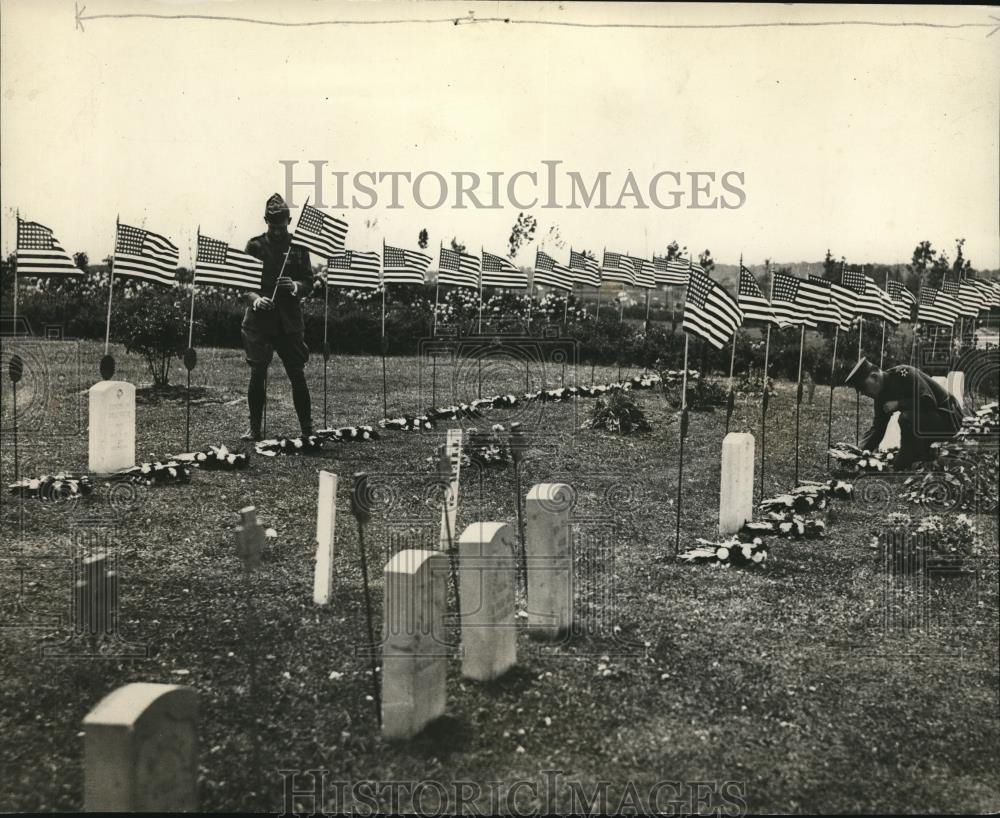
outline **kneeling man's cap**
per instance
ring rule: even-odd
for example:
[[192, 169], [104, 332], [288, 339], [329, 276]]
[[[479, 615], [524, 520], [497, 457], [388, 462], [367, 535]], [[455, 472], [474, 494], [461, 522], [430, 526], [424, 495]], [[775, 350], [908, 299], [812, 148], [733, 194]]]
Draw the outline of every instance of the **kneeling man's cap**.
[[867, 358], [862, 357], [850, 372], [845, 381], [845, 385], [860, 390], [863, 384], [871, 372], [877, 369], [874, 365], [868, 362]]
[[275, 193], [267, 200], [264, 217], [266, 221], [281, 220], [290, 217], [290, 212], [288, 206], [280, 195]]

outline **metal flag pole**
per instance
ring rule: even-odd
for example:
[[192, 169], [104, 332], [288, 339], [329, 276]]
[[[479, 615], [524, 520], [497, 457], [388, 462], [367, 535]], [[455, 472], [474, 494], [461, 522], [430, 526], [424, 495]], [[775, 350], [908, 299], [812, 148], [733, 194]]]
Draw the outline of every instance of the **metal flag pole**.
[[324, 428], [329, 428], [328, 413], [328, 366], [331, 355], [331, 350], [328, 338], [329, 291], [329, 270], [324, 271], [324, 280], [323, 284], [324, 294], [323, 342], [323, 408]]
[[[860, 440], [860, 391], [856, 390], [856, 446]], [[859, 317], [859, 326], [858, 353], [857, 360], [861, 361], [862, 353], [862, 343], [864, 323], [864, 316], [862, 313]]]
[[682, 380], [680, 441], [679, 446], [678, 479], [676, 506], [675, 551], [675, 557], [679, 552], [679, 544], [682, 512], [683, 490], [683, 476], [684, 442], [686, 436], [688, 424], [687, 396], [686, 394], [688, 362], [689, 335], [685, 332]]
[[386, 356], [387, 348], [386, 325], [386, 295], [387, 287], [384, 277], [384, 240], [383, 242], [383, 253], [380, 259], [380, 281], [382, 289], [381, 322], [381, 341], [380, 343], [381, 351], [383, 382], [383, 418], [387, 418], [387, 379]]
[[827, 470], [829, 470], [830, 462], [830, 457], [829, 450], [832, 446], [832, 415], [834, 399], [834, 392], [836, 384], [835, 377], [837, 353], [837, 349], [839, 337], [839, 323], [835, 328], [835, 335], [831, 362], [830, 377], [830, 385], [828, 415], [828, 430], [827, 453]]
[[376, 649], [367, 560], [364, 538], [365, 527], [371, 518], [371, 511], [366, 505], [368, 497], [368, 475], [363, 472], [355, 473], [351, 497], [352, 512], [357, 520], [358, 530], [359, 563], [361, 569], [368, 641], [368, 649], [370, 653], [370, 667], [372, 678], [372, 696], [379, 725], [381, 726], [382, 719], [379, 683], [377, 673], [378, 667], [375, 653]]
[[804, 346], [805, 324], [804, 322], [801, 327], [800, 338], [800, 348], [796, 397], [795, 445], [795, 468], [794, 485], [799, 486], [800, 436], [800, 417], [802, 398], [802, 375]]
[[109, 353], [110, 324], [112, 305], [112, 301], [114, 277], [114, 264], [117, 248], [117, 237], [118, 233], [120, 216], [116, 215], [116, 229], [115, 250], [112, 254], [109, 275], [109, 293], [106, 323], [106, 335], [104, 353], [106, 357]]
[[[186, 372], [186, 389], [185, 412], [186, 421], [185, 444], [185, 452], [190, 451], [191, 405], [191, 374], [196, 362], [196, 355], [193, 345], [193, 323], [195, 302], [197, 267], [197, 254], [195, 254], [192, 266], [191, 297], [190, 302], [188, 347], [185, 352], [184, 361]], [[200, 224], [197, 229], [197, 243], [200, 244]], [[191, 254], [190, 241], [189, 243], [189, 258]]]
[[[882, 329], [880, 353], [880, 361], [879, 368], [883, 370], [884, 360], [885, 342], [887, 318], [883, 314], [882, 323]], [[887, 269], [885, 276], [885, 289], [888, 290], [888, 283], [889, 275]]]
[[[13, 269], [13, 290], [12, 294], [13, 302], [13, 337], [16, 338], [17, 330], [18, 297], [17, 250], [17, 240], [16, 242]], [[20, 224], [19, 208], [16, 212], [16, 222], [19, 233]]]
[[769, 349], [772, 323], [769, 321], [767, 325], [766, 334], [764, 363], [763, 374], [763, 387], [761, 421], [761, 458], [760, 491], [760, 499], [764, 498], [764, 480], [766, 457], [766, 415], [769, 401], [768, 378], [768, 371]]
[[919, 314], [919, 309], [922, 298], [922, 294], [923, 274], [921, 274], [919, 279], [918, 288], [916, 320], [914, 322], [912, 332], [911, 349], [910, 362], [911, 366], [917, 366], [916, 352], [917, 342], [917, 334], [920, 327]]
[[644, 324], [644, 328], [647, 333], [649, 328], [650, 314], [650, 302], [651, 288], [646, 288], [646, 311]]
[[[273, 289], [271, 299], [275, 300], [278, 289], [278, 281], [283, 275], [284, 271], [289, 255], [290, 255], [291, 243], [290, 242], [288, 250], [285, 252], [285, 256]], [[307, 197], [300, 213], [299, 220], [301, 220], [301, 214], [308, 205], [309, 203], [309, 197]]]
[[[478, 325], [477, 334], [482, 334], [483, 295], [483, 271], [482, 271], [484, 252], [481, 245], [481, 250], [479, 262], [479, 302]], [[459, 267], [461, 263], [459, 260]]]
[[526, 330], [526, 334], [530, 335], [531, 331], [531, 325], [533, 301], [533, 294], [537, 294], [537, 286], [533, 282], [527, 293], [528, 299], [527, 313]]
[[[738, 328], [733, 331], [731, 357], [729, 370], [728, 383], [727, 412], [726, 417], [725, 433], [728, 434], [730, 427], [731, 417], [734, 410], [734, 404], [735, 400], [733, 384], [736, 346], [737, 342]], [[743, 257], [741, 253], [740, 258], [740, 271], [743, 267]]]
[[602, 273], [603, 269], [604, 255], [606, 255], [606, 245], [602, 250], [601, 274], [599, 272], [599, 282], [597, 286], [597, 292], [598, 298], [595, 319], [595, 323], [599, 323], [600, 312], [602, 291], [603, 277]]

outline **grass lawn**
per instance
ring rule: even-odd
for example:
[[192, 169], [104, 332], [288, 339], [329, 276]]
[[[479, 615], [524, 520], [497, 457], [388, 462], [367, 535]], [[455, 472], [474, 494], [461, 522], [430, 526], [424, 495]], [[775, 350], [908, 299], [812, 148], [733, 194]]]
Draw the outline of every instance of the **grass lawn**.
[[[282, 770], [326, 768], [329, 782], [465, 780], [481, 784], [480, 810], [492, 811], [488, 782], [502, 782], [499, 808], [577, 810], [572, 782], [588, 797], [607, 781], [607, 808], [615, 809], [631, 780], [643, 801], [657, 781], [682, 782], [660, 795], [659, 809], [697, 809], [696, 782], [732, 782], [751, 812], [975, 812], [1000, 810], [1000, 709], [998, 675], [997, 520], [979, 517], [988, 556], [973, 579], [934, 579], [921, 603], [927, 627], [905, 630], [886, 598], [888, 583], [870, 542], [889, 512], [904, 509], [892, 479], [857, 480], [858, 501], [831, 505], [825, 541], [773, 541], [766, 569], [721, 571], [673, 560], [679, 423], [662, 394], [637, 393], [654, 431], [631, 439], [578, 429], [594, 401], [491, 411], [479, 426], [519, 419], [533, 438], [521, 485], [559, 480], [577, 489], [576, 615], [584, 627], [564, 644], [552, 646], [519, 637], [519, 668], [492, 685], [462, 681], [458, 657], [450, 661], [447, 718], [410, 743], [382, 741], [371, 709], [369, 662], [354, 649], [366, 640], [356, 528], [348, 509], [351, 473], [370, 472], [384, 502], [368, 533], [377, 621], [381, 621], [381, 564], [396, 547], [432, 543], [438, 518], [423, 502], [428, 478], [426, 459], [443, 440], [448, 423], [431, 432], [386, 432], [376, 442], [333, 445], [314, 457], [256, 457], [243, 473], [195, 472], [190, 485], [100, 493], [75, 505], [3, 498], [0, 588], [0, 810], [77, 810], [83, 807], [82, 718], [106, 693], [133, 680], [190, 684], [200, 692], [201, 809], [282, 811]], [[21, 475], [86, 470], [86, 388], [96, 380], [100, 345], [24, 341], [28, 371], [17, 396], [27, 410], [20, 432]], [[97, 530], [117, 547], [120, 581], [120, 634], [149, 649], [146, 659], [43, 658], [41, 650], [66, 638], [74, 544]], [[245, 427], [246, 368], [239, 350], [203, 350], [191, 383], [202, 388], [193, 410], [192, 447], [237, 442]], [[715, 533], [725, 412], [692, 412], [685, 464], [682, 545]], [[329, 425], [372, 423], [381, 415], [382, 369], [378, 357], [330, 360]], [[340, 474], [335, 602], [322, 610], [311, 603], [318, 470]], [[139, 395], [137, 445], [140, 462], [184, 450], [184, 402]], [[513, 472], [463, 472], [458, 529], [478, 520], [514, 521]], [[795, 389], [782, 382], [768, 412], [766, 492], [792, 487]], [[389, 416], [430, 404], [431, 373], [413, 357], [388, 360]], [[238, 509], [249, 503], [275, 531], [261, 569], [246, 581], [233, 544]], [[802, 477], [825, 478], [827, 388], [802, 409]], [[434, 377], [439, 405], [477, 396], [480, 372], [475, 364], [454, 367], [442, 360]], [[276, 363], [268, 404], [268, 433], [297, 434], [287, 379]], [[511, 361], [482, 366], [483, 394], [525, 390], [524, 364]], [[834, 439], [854, 439], [855, 398], [844, 389], [835, 392]], [[738, 400], [731, 429], [760, 435], [759, 397]], [[13, 482], [9, 382], [4, 379], [3, 484]], [[576, 368], [529, 371], [530, 388], [576, 382]], [[148, 383], [144, 362], [117, 350], [119, 379]], [[317, 423], [323, 418], [322, 359], [315, 355], [308, 368]], [[553, 801], [542, 797], [545, 771], [561, 771]], [[595, 381], [615, 380], [617, 367], [597, 367]], [[252, 598], [259, 626], [248, 631], [245, 607]], [[255, 684], [248, 669], [251, 650], [259, 657]], [[590, 368], [580, 366], [579, 383], [591, 382]]]

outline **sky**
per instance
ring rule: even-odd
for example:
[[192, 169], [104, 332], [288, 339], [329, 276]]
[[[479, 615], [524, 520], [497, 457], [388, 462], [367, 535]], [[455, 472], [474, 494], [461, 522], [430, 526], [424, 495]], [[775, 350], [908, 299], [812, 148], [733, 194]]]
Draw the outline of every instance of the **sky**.
[[[607, 170], [612, 204], [629, 171], [643, 187], [657, 172], [678, 172], [687, 185], [690, 172], [743, 173], [741, 208], [533, 209], [540, 237], [556, 227], [564, 244], [545, 244], [562, 261], [571, 246], [651, 255], [675, 240], [722, 263], [821, 260], [827, 248], [856, 262], [906, 263], [918, 241], [928, 239], [954, 256], [954, 239], [966, 238], [965, 253], [979, 269], [1000, 267], [1000, 33], [990, 37], [996, 8], [703, 5], [395, 2], [87, 0], [79, 30], [72, 1], [6, 0], [0, 7], [0, 190], [4, 253], [14, 250], [14, 212], [51, 227], [67, 251], [86, 250], [95, 261], [112, 251], [115, 217], [169, 236], [187, 265], [196, 229], [241, 247], [263, 228], [264, 201], [284, 188], [284, 160], [298, 160], [298, 179], [312, 178], [309, 160], [324, 160], [327, 172], [458, 172], [545, 172], [542, 160], [557, 160], [586, 179]], [[519, 207], [491, 210], [417, 207], [404, 184], [400, 208], [390, 208], [387, 182], [374, 209], [329, 209], [349, 222], [348, 246], [364, 249], [387, 243], [414, 247], [419, 229], [427, 228], [433, 248], [455, 236], [471, 248], [503, 252]], [[241, 17], [288, 23], [359, 20], [367, 25], [267, 25], [236, 20], [103, 17], [128, 13]], [[842, 20], [934, 23], [935, 27], [812, 25]], [[780, 23], [795, 25], [728, 28], [666, 27]], [[370, 23], [399, 20], [444, 22]]]

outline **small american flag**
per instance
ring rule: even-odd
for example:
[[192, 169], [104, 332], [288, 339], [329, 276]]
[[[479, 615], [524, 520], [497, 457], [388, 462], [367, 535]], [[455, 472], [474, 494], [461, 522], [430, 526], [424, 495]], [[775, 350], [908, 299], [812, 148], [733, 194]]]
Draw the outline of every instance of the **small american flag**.
[[516, 289], [526, 289], [528, 285], [527, 276], [522, 272], [508, 259], [502, 256], [483, 251], [482, 258], [482, 281], [483, 285]]
[[941, 284], [941, 290], [957, 303], [960, 316], [969, 317], [977, 317], [980, 307], [980, 298], [975, 287], [969, 284], [955, 280], [944, 279]]
[[344, 221], [327, 215], [317, 208], [306, 204], [299, 216], [296, 229], [291, 238], [291, 243], [304, 247], [322, 257], [328, 259], [344, 250], [348, 224]]
[[431, 256], [415, 251], [384, 245], [384, 280], [386, 284], [424, 284], [426, 272], [432, 260]]
[[887, 291], [889, 296], [901, 313], [905, 320], [909, 320], [912, 314], [912, 308], [917, 305], [916, 299], [909, 289], [908, 289], [899, 281], [891, 280], [887, 282]]
[[654, 274], [657, 285], [671, 285], [686, 286], [688, 282], [688, 275], [689, 265], [688, 261], [678, 257], [670, 258], [653, 255], [653, 262]]
[[557, 262], [545, 252], [538, 250], [536, 254], [536, 258], [534, 271], [533, 284], [540, 284], [564, 290], [573, 290], [573, 274], [570, 268]]
[[256, 292], [260, 289], [262, 277], [263, 264], [259, 259], [238, 250], [219, 240], [208, 237], [199, 233], [198, 238], [194, 278], [194, 284], [210, 284], [235, 287]]
[[959, 315], [959, 305], [955, 300], [940, 290], [928, 287], [922, 287], [920, 295], [920, 300], [917, 313], [917, 321], [951, 326], [957, 319]]
[[642, 288], [651, 289], [656, 286], [655, 272], [651, 261], [646, 259], [630, 256], [629, 260], [633, 267], [635, 275], [635, 285]]
[[708, 277], [700, 268], [691, 269], [686, 294], [682, 324], [683, 329], [703, 338], [716, 348], [721, 349], [733, 335], [744, 319], [744, 314], [736, 301], [719, 284]]
[[800, 299], [812, 306], [812, 318], [818, 323], [831, 323], [842, 329], [849, 329], [850, 319], [843, 316], [837, 302], [833, 299], [831, 291], [832, 282], [815, 275], [811, 275], [800, 286]]
[[17, 264], [16, 271], [19, 276], [83, 275], [83, 271], [79, 269], [54, 236], [50, 229], [38, 223], [24, 220], [17, 217], [17, 228], [16, 256]]
[[439, 260], [437, 280], [439, 284], [459, 286], [479, 289], [480, 267], [480, 260], [472, 255], [442, 247], [439, 252]]
[[811, 309], [799, 300], [800, 287], [802, 283], [800, 279], [782, 272], [775, 272], [772, 281], [771, 305], [780, 326], [804, 325], [808, 327], [816, 327], [815, 322], [811, 320]]
[[857, 300], [855, 312], [861, 315], [869, 315], [898, 323], [901, 318], [901, 313], [897, 310], [888, 294], [876, 285], [871, 277], [861, 272], [852, 270], [843, 270], [842, 275], [842, 284], [856, 294]]
[[596, 287], [600, 287], [601, 282], [599, 265], [596, 259], [591, 257], [587, 253], [580, 251], [574, 251], [571, 247], [569, 268], [573, 271], [575, 283]]
[[997, 284], [978, 279], [969, 279], [970, 283], [978, 289], [984, 310], [989, 310], [993, 307], [1000, 306], [1000, 288]]
[[374, 289], [380, 285], [380, 264], [379, 253], [372, 251], [361, 251], [347, 250], [335, 254], [328, 259], [327, 272], [327, 285], [334, 286]]
[[744, 314], [744, 320], [756, 320], [768, 323], [779, 324], [778, 320], [769, 302], [760, 289], [753, 275], [748, 269], [741, 265], [739, 278], [737, 299], [738, 303]]
[[626, 284], [634, 286], [636, 282], [634, 268], [627, 255], [605, 250], [601, 267], [602, 280]]
[[115, 275], [140, 279], [169, 286], [175, 283], [175, 276], [179, 255], [177, 247], [165, 237], [150, 231], [119, 223], [117, 227], [115, 251], [113, 257], [113, 270]]

